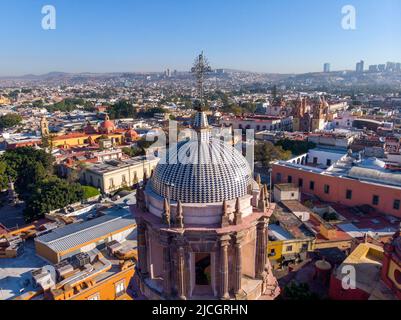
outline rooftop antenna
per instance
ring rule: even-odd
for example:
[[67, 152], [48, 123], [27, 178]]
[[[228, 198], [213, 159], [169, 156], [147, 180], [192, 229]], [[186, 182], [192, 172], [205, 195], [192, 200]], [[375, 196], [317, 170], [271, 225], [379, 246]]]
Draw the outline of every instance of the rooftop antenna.
[[195, 60], [192, 68], [191, 71], [195, 76], [197, 81], [197, 97], [199, 101], [199, 105], [195, 107], [198, 111], [202, 111], [203, 102], [204, 94], [204, 82], [205, 74], [206, 74], [212, 71], [212, 70], [209, 64], [202, 51]]

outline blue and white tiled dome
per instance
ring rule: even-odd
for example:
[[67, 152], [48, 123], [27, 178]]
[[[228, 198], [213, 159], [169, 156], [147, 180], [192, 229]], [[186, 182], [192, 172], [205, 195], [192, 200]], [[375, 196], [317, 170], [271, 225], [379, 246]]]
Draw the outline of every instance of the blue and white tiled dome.
[[[250, 167], [247, 161], [240, 152], [225, 142], [221, 140], [213, 138], [205, 138], [200, 141], [192, 140], [179, 142], [170, 154], [166, 151], [166, 156], [159, 162], [154, 171], [150, 183], [152, 190], [157, 194], [175, 201], [179, 200], [184, 203], [214, 203], [231, 200], [245, 196], [252, 181], [252, 175]], [[171, 160], [169, 164], [167, 159], [176, 159], [175, 163]]]

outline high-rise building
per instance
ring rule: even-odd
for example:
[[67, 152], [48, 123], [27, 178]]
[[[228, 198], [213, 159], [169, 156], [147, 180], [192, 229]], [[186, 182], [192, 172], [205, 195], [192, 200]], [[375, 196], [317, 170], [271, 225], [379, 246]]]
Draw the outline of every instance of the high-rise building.
[[363, 73], [364, 71], [364, 61], [362, 60], [356, 64], [356, 72], [359, 73]]
[[330, 71], [330, 63], [324, 63], [323, 69], [324, 71], [324, 73], [329, 73]]
[[378, 67], [379, 72], [384, 72], [386, 68], [386, 65], [384, 64], [379, 64]]
[[369, 68], [369, 72], [378, 72], [379, 70], [378, 69], [378, 65], [370, 65]]
[[386, 70], [387, 72], [391, 72], [395, 71], [396, 64], [393, 62], [387, 62], [386, 65]]

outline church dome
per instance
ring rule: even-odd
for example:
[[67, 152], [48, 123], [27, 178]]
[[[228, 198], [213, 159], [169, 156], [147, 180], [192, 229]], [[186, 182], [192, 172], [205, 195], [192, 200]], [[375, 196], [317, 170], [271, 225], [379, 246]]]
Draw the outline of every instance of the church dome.
[[101, 125], [102, 128], [107, 129], [114, 129], [114, 124], [111, 120], [108, 120], [104, 121]]
[[102, 132], [109, 133], [113, 131], [114, 131], [115, 127], [114, 122], [110, 120], [109, 116], [107, 114], [104, 121], [104, 122], [101, 123], [100, 127], [100, 131]]
[[[171, 153], [167, 150], [166, 155], [161, 160], [154, 170], [150, 183], [152, 190], [157, 194], [175, 201], [179, 200], [183, 203], [215, 203], [232, 200], [246, 195], [250, 184], [252, 183], [252, 175], [250, 167], [247, 161], [240, 152], [225, 142], [219, 139], [207, 137], [198, 142], [197, 140], [190, 140], [179, 142]], [[175, 164], [171, 159], [176, 159]]]

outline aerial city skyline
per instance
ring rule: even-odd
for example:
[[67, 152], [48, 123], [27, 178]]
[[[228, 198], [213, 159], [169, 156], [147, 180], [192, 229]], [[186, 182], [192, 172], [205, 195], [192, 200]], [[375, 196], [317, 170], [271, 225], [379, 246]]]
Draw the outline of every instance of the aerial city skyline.
[[[401, 2], [392, 0], [318, 1], [191, 1], [166, 0], [136, 1], [102, 1], [54, 0], [46, 5], [41, 0], [0, 2], [0, 35], [3, 45], [0, 55], [0, 300], [24, 302], [46, 300], [58, 309], [59, 301], [79, 301], [88, 311], [85, 301], [102, 300], [131, 301], [121, 305], [146, 315], [211, 318], [215, 315], [245, 316], [273, 315], [270, 310], [299, 313], [300, 308], [291, 308], [291, 301], [312, 301], [316, 305], [335, 301], [366, 301], [362, 309], [388, 310], [368, 301], [401, 301], [401, 41]], [[327, 308], [326, 312], [345, 312], [340, 302], [338, 308]], [[314, 308], [305, 310], [308, 316], [316, 313]], [[271, 300], [281, 301], [270, 309]]]

